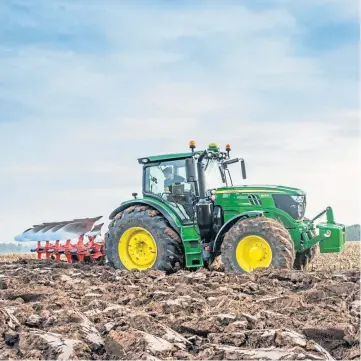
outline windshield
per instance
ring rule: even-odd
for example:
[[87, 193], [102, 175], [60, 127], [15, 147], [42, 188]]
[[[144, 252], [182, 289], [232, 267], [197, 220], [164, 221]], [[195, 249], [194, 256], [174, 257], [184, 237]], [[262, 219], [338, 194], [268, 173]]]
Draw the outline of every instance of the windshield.
[[194, 215], [193, 202], [195, 198], [194, 183], [187, 183], [186, 178], [186, 163], [184, 158], [179, 160], [167, 161], [149, 165], [145, 168], [144, 177], [144, 192], [159, 197], [170, 206], [171, 206], [181, 219], [186, 220], [194, 219]]
[[[193, 220], [196, 218], [194, 206], [196, 199], [195, 183], [191, 182], [187, 183], [186, 170], [186, 163], [185, 159], [167, 161], [151, 164], [145, 167], [144, 174], [144, 193], [162, 198], [163, 201], [173, 208], [182, 220]], [[222, 173], [218, 161], [214, 159], [203, 160], [205, 174], [206, 190], [210, 190], [227, 186], [226, 182], [222, 178]]]
[[223, 181], [222, 176], [221, 170], [219, 164], [216, 160], [213, 159], [205, 161], [205, 169], [206, 189], [208, 190], [223, 187], [227, 186], [225, 185], [227, 184]]

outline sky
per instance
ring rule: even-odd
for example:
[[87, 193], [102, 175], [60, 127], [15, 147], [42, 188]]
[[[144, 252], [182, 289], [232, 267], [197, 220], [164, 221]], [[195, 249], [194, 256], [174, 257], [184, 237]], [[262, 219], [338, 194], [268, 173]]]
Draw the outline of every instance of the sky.
[[132, 198], [132, 192], [141, 193], [141, 168], [136, 158], [149, 155], [187, 151], [189, 141], [194, 140], [200, 149], [213, 142], [224, 148], [228, 142], [232, 147], [231, 156], [245, 158], [248, 180], [242, 181], [240, 172], [235, 176], [237, 184], [276, 184], [296, 187], [307, 191], [307, 216], [312, 217], [329, 205], [333, 207], [337, 223], [352, 224], [360, 222], [360, 135], [358, 77], [359, 8], [357, 0], [224, 0], [220, 1], [98, 0], [9, 0], [0, 2], [0, 214], [1, 242], [13, 242], [13, 237], [35, 224], [102, 215], [106, 227], [109, 214], [123, 201]]

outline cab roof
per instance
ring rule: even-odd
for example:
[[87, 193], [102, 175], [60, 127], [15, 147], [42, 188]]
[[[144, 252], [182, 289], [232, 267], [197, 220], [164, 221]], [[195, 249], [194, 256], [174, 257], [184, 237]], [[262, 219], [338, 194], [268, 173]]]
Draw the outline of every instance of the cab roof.
[[181, 153], [167, 154], [157, 155], [139, 158], [138, 157], [138, 162], [141, 164], [153, 163], [154, 162], [168, 161], [182, 159], [189, 158], [195, 155], [196, 154], [200, 154], [204, 151], [202, 150], [197, 150], [199, 151]]
[[[146, 164], [155, 162], [168, 161], [180, 159], [190, 158], [196, 154], [200, 154], [205, 150], [198, 150], [196, 151], [194, 150], [195, 146], [195, 142], [191, 140], [190, 145], [190, 147], [195, 151], [191, 152], [180, 153], [168, 154], [158, 155], [139, 158], [138, 157], [138, 162], [141, 164]], [[210, 151], [215, 152], [219, 152], [220, 150], [216, 143], [210, 143], [208, 146], [207, 150]], [[230, 146], [228, 145], [227, 144], [226, 148]]]

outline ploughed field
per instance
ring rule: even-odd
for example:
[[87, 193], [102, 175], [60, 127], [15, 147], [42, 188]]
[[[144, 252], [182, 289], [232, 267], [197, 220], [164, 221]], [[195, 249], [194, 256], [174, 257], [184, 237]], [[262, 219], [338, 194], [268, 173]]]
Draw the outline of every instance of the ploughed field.
[[346, 249], [340, 254], [318, 255], [314, 261], [309, 272], [261, 270], [248, 274], [226, 274], [222, 272], [202, 270], [195, 272], [180, 271], [176, 274], [168, 276], [159, 271], [127, 272], [106, 267], [77, 264], [72, 265], [0, 255], [0, 359], [129, 359], [145, 360], [196, 359], [292, 359], [336, 360], [360, 359], [360, 266], [358, 242], [349, 242]]

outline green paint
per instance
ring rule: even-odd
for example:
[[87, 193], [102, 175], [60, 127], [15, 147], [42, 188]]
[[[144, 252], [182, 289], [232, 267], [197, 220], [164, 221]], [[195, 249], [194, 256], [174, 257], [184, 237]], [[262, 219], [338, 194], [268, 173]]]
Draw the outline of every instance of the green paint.
[[236, 193], [247, 194], [252, 194], [256, 193], [265, 194], [283, 193], [295, 195], [303, 195], [307, 194], [302, 190], [297, 188], [275, 185], [246, 185], [242, 186], [235, 186], [231, 188], [227, 187], [218, 188], [216, 192], [218, 194], [232, 194]]
[[321, 223], [316, 226], [319, 230], [319, 234], [316, 238], [316, 244], [319, 240], [320, 252], [323, 253], [339, 252], [344, 249], [345, 245], [345, 227], [341, 225], [337, 224]]
[[[143, 199], [144, 200], [154, 204], [162, 208], [164, 212], [165, 213], [169, 215], [179, 228], [184, 227], [180, 218], [171, 207], [164, 202], [155, 198], [151, 197], [138, 197], [137, 200], [141, 204]], [[131, 204], [134, 200], [135, 199], [127, 201], [121, 203], [121, 205]]]
[[[136, 199], [140, 204], [144, 200], [154, 205], [160, 206], [164, 213], [171, 217], [180, 230], [180, 235], [182, 239], [185, 253], [186, 263], [187, 268], [203, 267], [202, 251], [199, 234], [199, 230], [197, 225], [184, 225], [184, 221], [182, 224], [182, 220], [175, 210], [166, 203], [160, 200], [153, 197], [146, 196], [142, 198], [141, 197]], [[124, 201], [121, 205], [131, 204], [134, 200], [129, 201]]]
[[186, 259], [186, 268], [194, 268], [203, 267], [204, 263], [203, 264], [202, 251], [202, 246], [200, 240], [198, 226], [183, 226], [181, 232], [184, 247]]
[[[294, 197], [306, 197], [306, 193], [302, 190], [297, 188], [278, 185], [245, 185], [243, 186], [223, 186], [215, 189], [214, 206], [222, 207], [225, 223], [240, 214], [252, 211], [263, 211], [265, 216], [281, 222], [289, 232], [294, 243], [296, 252], [301, 252], [319, 243], [321, 253], [338, 252], [344, 248], [345, 240], [345, 226], [335, 222], [332, 208], [328, 207], [310, 220], [293, 218], [291, 209], [284, 205], [280, 205], [282, 200], [290, 201]], [[169, 216], [176, 225], [183, 243], [187, 268], [198, 268], [204, 265], [202, 257], [202, 245], [196, 219], [194, 224], [189, 219], [185, 219], [180, 212], [164, 200], [153, 196], [145, 195], [143, 199], [161, 208], [163, 212]], [[203, 151], [199, 150], [194, 152], [167, 154], [145, 157], [148, 162], [143, 162], [144, 157], [138, 159], [139, 163], [147, 166], [156, 163], [189, 158], [200, 155]], [[216, 155], [220, 152], [216, 144], [210, 143], [206, 151]], [[327, 222], [315, 224], [315, 221], [326, 214]], [[311, 231], [318, 230], [318, 235], [314, 236]], [[142, 198], [138, 198], [138, 202], [142, 202]], [[212, 242], [213, 238], [205, 241]], [[223, 160], [219, 160], [220, 165]], [[276, 202], [278, 198], [278, 207]], [[129, 201], [122, 204], [127, 204]]]
[[214, 143], [210, 143], [207, 150], [209, 151], [218, 152], [220, 151], [220, 148]]

